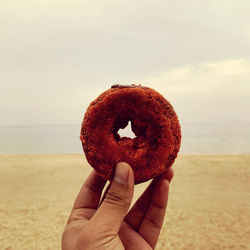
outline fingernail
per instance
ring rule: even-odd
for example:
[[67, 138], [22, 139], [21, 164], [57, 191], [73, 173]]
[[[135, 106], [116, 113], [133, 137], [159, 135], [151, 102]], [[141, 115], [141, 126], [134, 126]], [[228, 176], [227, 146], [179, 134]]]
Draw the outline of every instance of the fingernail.
[[117, 163], [115, 171], [114, 181], [117, 183], [122, 184], [126, 184], [128, 180], [129, 171], [128, 164], [124, 162], [120, 162], [118, 163]]

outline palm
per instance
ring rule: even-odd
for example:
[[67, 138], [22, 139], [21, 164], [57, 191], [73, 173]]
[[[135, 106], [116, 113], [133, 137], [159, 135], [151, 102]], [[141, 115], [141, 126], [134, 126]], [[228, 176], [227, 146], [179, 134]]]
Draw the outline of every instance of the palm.
[[[128, 224], [126, 222], [122, 222], [122, 224], [118, 235], [114, 235], [114, 237], [110, 240], [106, 237], [108, 243], [105, 247], [105, 249], [124, 249], [124, 247], [129, 250], [130, 249], [152, 249], [152, 248], [142, 236], [133, 228]], [[71, 233], [75, 235], [75, 232], [78, 232], [78, 237], [82, 237], [86, 234], [86, 230], [88, 230], [88, 224], [92, 216], [94, 215], [95, 211], [90, 209], [77, 209], [79, 210], [72, 211], [72, 213], [69, 221], [67, 226], [71, 229], [66, 233], [68, 233], [69, 237]], [[93, 243], [91, 247], [94, 247]]]
[[[173, 173], [171, 169], [166, 173], [164, 178], [155, 179], [148, 187], [130, 210], [125, 217], [118, 230], [118, 234], [114, 231], [108, 229], [99, 222], [95, 218], [100, 206], [101, 194], [106, 182], [94, 172], [89, 177], [83, 186], [76, 200], [63, 235], [63, 249], [91, 249], [146, 249], [153, 249], [156, 245], [163, 221], [165, 212], [168, 195], [168, 180], [172, 179]], [[77, 246], [72, 247], [72, 242], [76, 242]], [[105, 204], [105, 198], [103, 202]]]

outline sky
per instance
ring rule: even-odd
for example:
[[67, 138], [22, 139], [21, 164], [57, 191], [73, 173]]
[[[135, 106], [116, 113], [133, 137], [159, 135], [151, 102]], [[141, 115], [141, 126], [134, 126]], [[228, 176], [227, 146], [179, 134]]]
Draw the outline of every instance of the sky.
[[173, 104], [181, 122], [196, 121], [250, 121], [250, 0], [219, 0], [203, 1], [197, 0], [183, 1], [135, 0], [131, 1], [61, 0], [2, 0], [0, 4], [0, 126], [17, 125], [60, 124], [79, 124], [89, 103], [113, 84], [141, 84], [155, 89]]

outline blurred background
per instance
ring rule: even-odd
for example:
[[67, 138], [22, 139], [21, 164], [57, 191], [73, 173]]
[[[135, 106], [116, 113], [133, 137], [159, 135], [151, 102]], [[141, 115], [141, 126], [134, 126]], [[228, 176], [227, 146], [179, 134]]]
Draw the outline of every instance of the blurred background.
[[222, 1], [214, 0], [205, 2], [196, 0], [186, 1], [118, 1], [56, 0], [16, 1], [1, 1], [0, 16], [0, 82], [1, 86], [0, 97], [0, 153], [82, 153], [79, 139], [80, 127], [85, 111], [89, 103], [113, 84], [140, 84], [154, 88], [166, 97], [173, 105], [180, 119], [183, 134], [182, 153], [243, 153], [250, 152], [250, 15], [250, 2], [242, 0], [236, 1]]

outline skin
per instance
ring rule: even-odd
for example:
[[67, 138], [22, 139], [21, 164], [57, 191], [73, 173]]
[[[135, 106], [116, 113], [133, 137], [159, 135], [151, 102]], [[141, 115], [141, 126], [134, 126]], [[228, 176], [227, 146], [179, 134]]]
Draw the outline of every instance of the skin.
[[169, 183], [173, 176], [173, 171], [170, 167], [165, 173], [153, 180], [131, 209], [129, 209], [132, 199], [134, 188], [134, 177], [132, 169], [127, 163], [122, 162], [117, 164], [114, 178], [104, 193], [103, 197], [101, 197], [106, 181], [102, 178], [94, 171], [88, 177], [82, 187], [76, 199], [65, 229], [62, 239], [62, 250], [78, 250], [82, 249], [87, 250], [136, 249], [154, 249], [158, 240], [164, 218], [167, 205], [169, 189]]

